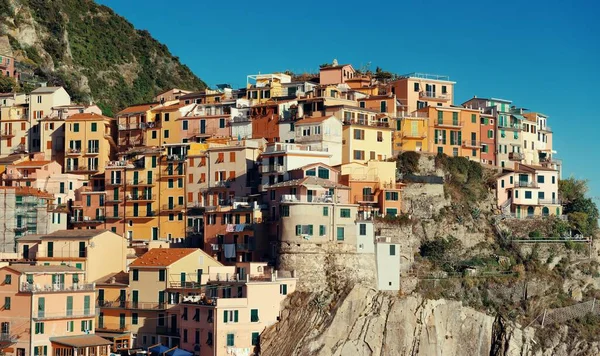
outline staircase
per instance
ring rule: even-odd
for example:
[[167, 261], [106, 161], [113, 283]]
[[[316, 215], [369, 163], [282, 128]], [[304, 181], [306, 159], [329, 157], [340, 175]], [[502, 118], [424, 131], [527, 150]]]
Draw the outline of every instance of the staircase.
[[508, 198], [500, 207], [500, 211], [501, 210], [503, 214], [509, 214], [510, 212], [510, 207], [512, 203], [512, 198]]

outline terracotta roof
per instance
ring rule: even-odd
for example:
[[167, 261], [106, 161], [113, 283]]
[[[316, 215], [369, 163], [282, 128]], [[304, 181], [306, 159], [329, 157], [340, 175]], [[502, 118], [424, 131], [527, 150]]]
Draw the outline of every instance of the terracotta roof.
[[54, 197], [53, 195], [49, 193], [36, 188], [30, 187], [24, 187], [4, 186], [0, 186], [0, 190], [15, 190], [15, 194], [18, 195], [37, 196], [43, 198], [49, 199], [53, 199]]
[[18, 163], [14, 166], [22, 168], [25, 167], [40, 167], [48, 164], [52, 162], [53, 161], [26, 161]]
[[191, 104], [187, 104], [179, 103], [178, 104], [168, 105], [170, 106], [165, 106], [158, 108], [153, 111], [157, 112], [163, 112], [174, 111]]
[[307, 117], [300, 120], [296, 122], [296, 125], [308, 124], [319, 123], [324, 121], [334, 116], [322, 116], [320, 117]]
[[16, 264], [4, 267], [10, 269], [11, 269], [17, 272], [22, 273], [46, 273], [65, 272], [82, 273], [83, 271], [77, 268], [69, 266], [63, 265], [36, 265]]
[[71, 336], [61, 337], [54, 337], [48, 338], [51, 342], [76, 348], [93, 346], [112, 345], [112, 342], [97, 335], [90, 334], [88, 335]]
[[59, 230], [54, 232], [50, 234], [46, 234], [41, 236], [42, 239], [49, 238], [63, 238], [67, 239], [72, 238], [76, 238], [91, 239], [91, 238], [106, 232], [109, 230], [99, 229], [78, 229], [76, 230]]
[[[129, 274], [126, 272], [121, 271], [121, 272], [114, 273], [104, 276], [100, 278], [95, 281], [96, 285], [129, 285]], [[112, 281], [114, 277], [114, 284]]]
[[315, 185], [320, 186], [324, 188], [330, 188], [351, 189], [347, 186], [325, 179], [314, 177], [305, 177], [305, 178], [290, 180], [274, 184], [269, 185], [266, 189], [275, 188], [286, 187], [290, 187], [304, 185]]
[[320, 68], [320, 70], [325, 70], [340, 69], [346, 66], [351, 66], [351, 64], [339, 64], [335, 66], [334, 65], [330, 65], [323, 67]]
[[554, 171], [556, 172], [557, 170], [547, 167], [536, 165], [532, 165], [519, 163], [517, 167], [515, 167], [515, 171]]
[[131, 263], [130, 266], [135, 267], [165, 267], [170, 265], [184, 257], [185, 257], [199, 250], [195, 248], [155, 248], [150, 250], [140, 257]]
[[70, 121], [89, 120], [112, 120], [112, 118], [101, 115], [94, 113], [78, 113], [70, 116], [66, 119], [66, 121]]
[[160, 104], [156, 102], [157, 103], [151, 103], [145, 104], [135, 105], [128, 107], [121, 111], [117, 113], [117, 116], [127, 114], [145, 112], [149, 110], [154, 107], [158, 106]]
[[19, 242], [34, 242], [41, 241], [41, 239], [43, 235], [41, 234], [29, 234], [31, 235], [26, 235], [18, 237], [16, 237], [16, 241]]

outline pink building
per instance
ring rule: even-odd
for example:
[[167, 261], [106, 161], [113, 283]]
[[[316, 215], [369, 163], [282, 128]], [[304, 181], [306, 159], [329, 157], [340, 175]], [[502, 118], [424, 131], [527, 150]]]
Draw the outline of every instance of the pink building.
[[345, 81], [355, 77], [355, 71], [351, 64], [338, 64], [337, 60], [334, 59], [332, 65], [323, 66], [320, 68], [320, 72], [319, 76], [321, 85], [334, 84], [338, 84], [345, 83]]
[[0, 73], [4, 76], [16, 78], [17, 77], [17, 73], [15, 69], [15, 62], [14, 58], [7, 56], [0, 55]]
[[3, 185], [10, 186], [21, 186], [36, 187], [39, 185], [36, 182], [48, 180], [51, 176], [61, 174], [62, 168], [60, 164], [55, 161], [25, 161], [12, 165], [8, 165], [4, 174], [2, 175]]
[[200, 356], [254, 355], [259, 344], [259, 336], [264, 329], [277, 322], [280, 311], [280, 303], [291, 293], [295, 291], [297, 279], [294, 272], [286, 273], [286, 276], [263, 263], [239, 263], [235, 266], [210, 267], [202, 276], [202, 290], [198, 295], [185, 297], [179, 305], [181, 318], [180, 331], [180, 347]]

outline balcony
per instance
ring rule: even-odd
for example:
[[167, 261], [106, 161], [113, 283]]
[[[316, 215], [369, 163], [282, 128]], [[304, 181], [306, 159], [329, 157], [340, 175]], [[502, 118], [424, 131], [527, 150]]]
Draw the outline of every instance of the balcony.
[[99, 308], [114, 309], [123, 309], [146, 310], [163, 310], [167, 308], [167, 303], [163, 302], [162, 303], [154, 302], [147, 302], [125, 301], [117, 300], [115, 301], [103, 301], [99, 303]]
[[69, 209], [67, 205], [65, 204], [52, 204], [47, 206], [47, 211], [49, 212], [64, 213], [68, 213], [69, 211]]
[[121, 220], [123, 218], [123, 214], [120, 212], [118, 212], [117, 215], [113, 214], [105, 216], [105, 219], [108, 221]]
[[[136, 130], [145, 129], [150, 127], [151, 126], [146, 123], [128, 123], [124, 124], [119, 124], [118, 126], [118, 130], [121, 131], [132, 130]], [[156, 125], [152, 125], [153, 128]], [[149, 124], [153, 124], [155, 123], [151, 123]]]
[[68, 148], [65, 153], [66, 153], [67, 156], [73, 156], [80, 155], [82, 153], [82, 149], [80, 148]]
[[354, 200], [360, 203], [372, 204], [376, 204], [378, 201], [378, 200], [377, 196], [373, 195], [356, 195]]
[[508, 156], [510, 161], [521, 161], [525, 158], [523, 158], [523, 154], [519, 152], [510, 152]]
[[128, 180], [126, 181], [126, 185], [131, 187], [142, 186], [153, 186], [156, 184], [152, 181], [148, 182], [146, 180], [142, 179], [136, 179], [132, 180]]
[[402, 189], [403, 186], [405, 186], [401, 183], [383, 183], [382, 186], [383, 189], [387, 189], [398, 190]]
[[156, 329], [156, 334], [158, 335], [175, 336], [179, 336], [179, 328], [175, 328], [167, 326], [157, 326]]
[[105, 222], [106, 218], [105, 216], [91, 216], [93, 217], [87, 216], [80, 216], [78, 217], [71, 217], [70, 222], [75, 225], [88, 224], [94, 224], [101, 223]]
[[17, 342], [18, 342], [18, 336], [13, 334], [7, 333], [0, 333], [0, 344], [5, 344], [3, 345], [9, 344], [13, 344]]
[[438, 93], [434, 91], [422, 91], [419, 93], [419, 97], [424, 99], [435, 100], [445, 101], [450, 100], [450, 95], [447, 93]]
[[434, 126], [438, 127], [453, 128], [461, 128], [463, 125], [463, 121], [457, 120], [444, 120], [436, 119], [438, 120], [434, 120]]
[[17, 173], [13, 173], [11, 174], [5, 174], [6, 180], [35, 180], [36, 178], [35, 174], [30, 175], [26, 174]]
[[168, 212], [180, 212], [184, 210], [186, 208], [182, 205], [174, 204], [165, 204], [163, 205], [162, 206], [161, 211]]
[[86, 284], [74, 283], [69, 285], [56, 283], [43, 285], [30, 283], [25, 282], [20, 284], [19, 291], [22, 292], [38, 293], [61, 292], [67, 292], [86, 291], [94, 291], [95, 284]]
[[514, 187], [517, 188], [538, 188], [538, 187], [537, 183], [533, 182], [525, 181], [517, 181], [514, 183]]
[[539, 131], [541, 131], [549, 133], [553, 132], [551, 127], [547, 125], [544, 125], [546, 126], [540, 128]]
[[462, 142], [462, 146], [468, 148], [478, 149], [481, 148], [481, 143], [480, 141], [472, 140], [465, 140]]
[[228, 180], [222, 180], [220, 181], [215, 181], [212, 185], [213, 187], [218, 188], [229, 188], [231, 184], [232, 183]]
[[522, 125], [518, 123], [505, 123], [507, 122], [501, 123], [499, 121], [498, 126], [498, 128], [501, 129], [516, 130], [520, 130], [522, 129]]
[[166, 160], [171, 162], [174, 161], [185, 161], [186, 159], [187, 158], [183, 155], [173, 154], [169, 154], [166, 156]]
[[255, 249], [255, 245], [252, 241], [251, 243], [240, 243], [236, 244], [236, 250], [239, 251], [254, 251]]
[[340, 203], [331, 195], [313, 196], [309, 195], [282, 195], [280, 201], [283, 203], [335, 203], [333, 202]]
[[367, 119], [344, 119], [343, 122], [344, 125], [352, 125], [367, 126], [372, 127], [389, 128], [390, 126], [391, 125], [387, 122], [379, 121], [371, 121]]
[[306, 142], [319, 142], [325, 140], [330, 140], [331, 135], [322, 133], [320, 134], [314, 134], [303, 136], [298, 134], [295, 138], [295, 142], [301, 143]]
[[242, 124], [251, 122], [251, 120], [249, 116], [245, 115], [240, 115], [233, 117], [231, 120], [231, 124]]
[[152, 201], [156, 200], [156, 195], [154, 194], [140, 194], [136, 195], [128, 195], [127, 197], [127, 201], [137, 202], [140, 201]]
[[119, 186], [123, 184], [124, 180], [123, 180], [119, 178], [112, 178], [114, 179], [109, 179], [105, 180], [105, 185], [108, 186]]
[[37, 321], [46, 320], [71, 319], [91, 318], [95, 318], [97, 314], [96, 308], [91, 308], [88, 310], [68, 310], [57, 312], [47, 310], [45, 311], [38, 311], [32, 315], [32, 319]]
[[171, 177], [181, 177], [185, 175], [183, 172], [183, 169], [179, 170], [180, 169], [165, 169], [161, 172], [163, 173], [162, 178]]
[[260, 166], [260, 173], [284, 173], [285, 171], [285, 167], [282, 165], [276, 164], [272, 164], [274, 165], [266, 165]]
[[425, 132], [421, 133], [417, 132], [407, 132], [397, 131], [396, 133], [395, 131], [395, 136], [402, 139], [422, 139], [426, 138], [427, 134]]
[[77, 166], [67, 166], [65, 170], [66, 172], [73, 173], [95, 173], [99, 171], [98, 167], [96, 166], [88, 166], [81, 165]]
[[202, 283], [191, 281], [186, 281], [182, 283], [183, 282], [177, 281], [171, 281], [173, 282], [169, 282], [169, 288], [176, 289], [199, 289], [205, 285], [200, 284]]
[[131, 210], [127, 210], [125, 216], [126, 219], [151, 219], [157, 216], [156, 211], [151, 210], [146, 212], [147, 213], [142, 213], [138, 211]]
[[84, 150], [83, 154], [86, 155], [98, 155], [100, 152], [99, 147], [88, 147], [88, 148]]
[[129, 324], [113, 323], [102, 322], [100, 325], [100, 322], [96, 328], [96, 331], [109, 331], [107, 332], [114, 331], [127, 331], [131, 328]]
[[1, 130], [0, 133], [0, 138], [10, 138], [15, 136], [16, 132], [15, 130]]
[[538, 205], [561, 205], [562, 203], [563, 202], [559, 199], [539, 199], [538, 201]]

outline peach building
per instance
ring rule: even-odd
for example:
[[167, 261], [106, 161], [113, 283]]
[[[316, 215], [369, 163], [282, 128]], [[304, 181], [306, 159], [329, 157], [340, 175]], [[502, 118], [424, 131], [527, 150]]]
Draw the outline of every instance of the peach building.
[[29, 120], [29, 107], [26, 103], [15, 100], [12, 106], [0, 106], [0, 156], [7, 156], [13, 153], [22, 152], [29, 152], [28, 141], [31, 126]]
[[61, 174], [62, 168], [60, 164], [54, 161], [34, 161], [26, 161], [11, 165], [7, 165], [5, 172], [2, 176], [3, 185], [12, 186], [24, 186], [41, 188], [39, 183], [46, 183], [50, 178], [52, 176]]
[[497, 164], [496, 157], [496, 129], [495, 118], [493, 114], [487, 113], [480, 113], [480, 123], [481, 151], [481, 163], [490, 165], [494, 166]]
[[372, 160], [385, 160], [392, 157], [392, 136], [393, 130], [390, 126], [390, 119], [384, 114], [378, 114], [366, 109], [344, 107], [342, 111], [343, 115], [343, 138], [342, 163], [357, 162], [362, 163]]
[[334, 59], [331, 65], [324, 65], [320, 67], [319, 80], [320, 84], [340, 84], [345, 83], [346, 80], [351, 79], [355, 77], [355, 71], [351, 64], [338, 64], [338, 60]]
[[516, 163], [514, 170], [508, 170], [501, 176], [497, 180], [497, 203], [499, 208], [502, 209], [503, 213], [513, 215], [517, 218], [522, 218], [538, 216], [547, 216], [551, 215], [560, 216], [562, 213], [562, 205], [558, 195], [559, 172], [550, 168], [540, 166], [528, 165]]
[[234, 102], [222, 102], [219, 100], [217, 101], [209, 102], [186, 107], [186, 111], [177, 121], [179, 133], [182, 136], [180, 142], [203, 142], [207, 139], [213, 137], [231, 137], [231, 108]]
[[481, 145], [480, 138], [481, 132], [479, 116], [479, 111], [474, 109], [467, 109], [459, 107], [435, 106], [430, 106], [419, 110], [418, 112], [427, 113], [429, 126], [428, 137], [428, 145], [432, 153], [440, 154], [444, 154], [455, 157], [465, 157], [478, 162], [480, 161], [480, 153]]
[[4, 55], [0, 55], [0, 76], [4, 76], [8, 77], [17, 78], [18, 74], [16, 70], [15, 69], [15, 59], [12, 57]]
[[258, 351], [260, 334], [268, 327], [276, 323], [279, 319], [281, 302], [296, 289], [297, 279], [294, 272], [277, 271], [265, 263], [237, 263], [236, 266], [211, 266], [203, 273], [200, 281], [201, 289], [196, 290], [194, 294], [184, 298], [178, 306], [180, 315], [179, 346], [199, 356], [251, 355]]
[[[99, 311], [96, 315], [96, 334], [107, 339], [112, 341], [112, 352], [118, 352], [132, 348], [133, 342], [133, 338], [131, 332], [131, 326], [139, 323], [139, 314], [134, 311], [125, 308], [125, 302], [129, 286], [129, 273], [121, 271], [106, 275], [95, 281], [96, 293], [96, 303]], [[116, 300], [124, 309], [110, 308], [103, 308], [115, 303]]]
[[155, 96], [154, 99], [155, 102], [164, 103], [175, 101], [177, 101], [182, 97], [191, 93], [193, 92], [191, 91], [176, 88], [172, 88], [172, 89], [167, 90], [160, 93]]
[[40, 120], [52, 113], [54, 107], [67, 105], [71, 105], [71, 97], [63, 87], [40, 87], [30, 92], [29, 108], [28, 141], [27, 150], [30, 152], [40, 152], [45, 147], [46, 143], [41, 141], [41, 127]]
[[0, 315], [1, 334], [0, 347], [5, 354], [13, 356], [70, 355], [100, 356], [108, 355], [110, 342], [94, 334], [94, 321], [96, 314], [94, 284], [89, 284], [80, 269], [59, 265], [51, 266], [17, 265], [0, 268], [0, 275], [3, 281], [0, 285], [0, 293], [4, 298], [4, 306]]
[[407, 112], [410, 113], [416, 110], [429, 106], [449, 106], [453, 104], [455, 82], [449, 80], [449, 76], [431, 74], [417, 73], [409, 73], [390, 83], [391, 91], [402, 104]]

